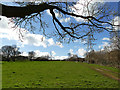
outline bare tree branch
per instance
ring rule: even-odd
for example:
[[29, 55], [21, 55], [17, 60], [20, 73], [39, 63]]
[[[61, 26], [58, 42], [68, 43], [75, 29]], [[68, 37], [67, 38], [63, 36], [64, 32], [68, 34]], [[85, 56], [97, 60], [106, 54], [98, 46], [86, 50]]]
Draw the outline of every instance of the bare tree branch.
[[[35, 28], [32, 24], [33, 24], [32, 21], [36, 22], [36, 18], [39, 20], [40, 26], [43, 30], [44, 36], [46, 31], [45, 27], [47, 27], [47, 23], [41, 19], [42, 17], [41, 13], [42, 13], [46, 10], [50, 10], [50, 12], [52, 15], [53, 20], [52, 21], [55, 28], [57, 32], [57, 33], [62, 39], [66, 37], [67, 36], [69, 36], [70, 40], [71, 38], [76, 39], [80, 39], [90, 35], [90, 33], [94, 31], [94, 32], [98, 32], [98, 33], [103, 31], [114, 32], [114, 28], [115, 26], [119, 27], [120, 25], [115, 25], [114, 23], [110, 22], [111, 19], [109, 18], [111, 14], [114, 16], [114, 14], [112, 10], [108, 11], [106, 11], [107, 6], [105, 5], [95, 6], [99, 4], [91, 4], [91, 2], [93, 0], [90, 0], [86, 5], [82, 5], [88, 10], [83, 10], [83, 13], [89, 13], [86, 15], [80, 15], [73, 12], [69, 7], [71, 5], [76, 11], [80, 11], [75, 6], [66, 2], [64, 3], [52, 2], [48, 2], [36, 4], [33, 2], [25, 3], [27, 2], [18, 3], [22, 5], [20, 6], [10, 6], [2, 5], [2, 15], [8, 17], [15, 17], [14, 22], [15, 22], [15, 26], [23, 26], [23, 28], [26, 28], [26, 26], [30, 26], [31, 30], [29, 31], [34, 31], [34, 27]], [[63, 18], [63, 20], [66, 16], [71, 17], [80, 18], [84, 20], [85, 21], [79, 22], [69, 22], [70, 25], [69, 26], [65, 26], [62, 22], [61, 23], [59, 17], [56, 16], [55, 11], [57, 11], [60, 15], [61, 13], [61, 18]], [[87, 30], [83, 30], [83, 27], [89, 28]], [[58, 25], [62, 30], [58, 29]], [[113, 28], [108, 28], [108, 26], [111, 27]], [[94, 9], [98, 9], [97, 11]], [[90, 6], [91, 5], [91, 8], [89, 8]], [[92, 38], [94, 38], [93, 35]], [[105, 19], [106, 17], [106, 21]], [[83, 32], [85, 33], [82, 33]]]

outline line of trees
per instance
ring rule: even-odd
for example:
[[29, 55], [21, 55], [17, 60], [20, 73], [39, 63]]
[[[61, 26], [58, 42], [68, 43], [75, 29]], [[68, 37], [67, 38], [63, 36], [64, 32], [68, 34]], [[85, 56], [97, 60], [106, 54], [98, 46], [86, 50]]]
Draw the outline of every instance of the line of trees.
[[22, 53], [18, 50], [20, 49], [15, 45], [9, 46], [10, 45], [7, 45], [3, 46], [0, 50], [0, 54], [2, 55], [2, 59], [5, 60], [7, 59], [9, 62], [11, 57], [14, 62], [15, 60], [14, 56], [15, 57], [16, 57], [20, 55]]
[[9, 46], [11, 45], [4, 45], [6, 46], [2, 46], [0, 50], [0, 56], [3, 58], [0, 58], [2, 62], [3, 61], [27, 61], [25, 60], [29, 61], [27, 60], [32, 61], [45, 61], [52, 60], [50, 56], [48, 55], [39, 57], [35, 57], [36, 55], [37, 54], [33, 51], [28, 52], [28, 56], [24, 56], [23, 57], [22, 52], [18, 51], [21, 49], [19, 48], [15, 45]]
[[86, 54], [85, 60], [89, 62], [89, 63], [93, 63], [103, 65], [111, 66], [119, 68], [120, 66], [120, 59], [119, 61], [120, 57], [119, 53], [120, 55], [120, 50], [119, 49], [115, 49], [111, 51], [107, 51], [105, 48], [104, 50], [100, 51], [102, 50], [98, 51], [95, 51], [93, 50]]
[[[79, 57], [75, 54], [76, 55], [69, 53], [68, 54], [68, 58], [63, 60], [64, 61], [75, 61], [80, 62], [78, 61], [83, 62], [93, 63], [96, 64], [105, 65], [117, 67], [119, 68], [120, 66], [120, 59], [119, 61], [120, 55], [119, 56], [120, 52], [120, 49], [117, 49], [109, 50], [108, 47], [105, 47], [104, 50], [97, 51], [91, 50], [90, 52], [86, 53], [85, 58], [81, 58]], [[37, 54], [33, 51], [28, 52], [28, 56], [22, 56], [20, 50], [19, 52], [20, 47], [19, 49], [16, 45], [8, 46], [10, 45], [4, 45], [6, 46], [2, 46], [2, 48], [0, 50], [0, 55], [2, 56], [2, 60], [5, 61], [27, 61], [25, 60], [29, 61], [27, 60], [34, 61], [46, 61], [50, 60], [48, 61], [52, 60], [50, 56], [48, 54], [47, 56], [35, 57], [35, 54]]]
[[[28, 60], [33, 61], [46, 61], [50, 60], [48, 61], [53, 60], [51, 56], [47, 55], [46, 56], [36, 57], [36, 53], [33, 51], [28, 52], [28, 56], [22, 56], [22, 54], [19, 50], [21, 49], [19, 48], [15, 45], [9, 46], [11, 45], [4, 45], [6, 46], [2, 46], [2, 48], [0, 50], [0, 54], [2, 57], [2, 61], [24, 61]], [[84, 60], [84, 58], [81, 58], [76, 55], [70, 54], [69, 52], [68, 57], [68, 58], [61, 61], [79, 61], [83, 62]]]

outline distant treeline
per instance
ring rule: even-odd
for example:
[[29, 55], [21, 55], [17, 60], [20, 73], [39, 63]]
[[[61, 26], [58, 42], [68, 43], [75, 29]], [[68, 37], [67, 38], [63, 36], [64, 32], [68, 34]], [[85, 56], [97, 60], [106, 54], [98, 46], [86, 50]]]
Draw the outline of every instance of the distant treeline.
[[28, 56], [22, 56], [20, 50], [19, 52], [19, 48], [15, 45], [11, 46], [3, 46], [0, 50], [1, 51], [0, 56], [1, 56], [0, 60], [5, 61], [68, 61], [83, 62], [95, 64], [104, 65], [115, 67], [120, 68], [120, 50], [118, 49], [114, 49], [110, 51], [105, 50], [97, 51], [92, 50], [92, 51], [86, 53], [85, 58], [81, 58], [76, 55], [71, 55], [73, 54], [68, 53], [68, 58], [63, 60], [55, 60], [51, 58], [51, 57], [47, 55], [48, 56], [35, 57], [35, 52], [33, 51], [28, 52]]
[[79, 61], [83, 62], [86, 60], [83, 58], [81, 58], [76, 55], [70, 55], [69, 58], [62, 60], [55, 60], [51, 58], [52, 57], [48, 55], [39, 57], [35, 57], [36, 53], [33, 51], [28, 52], [28, 56], [24, 56], [20, 55], [23, 53], [21, 52], [20, 52], [18, 47], [15, 45], [10, 46], [8, 45], [4, 45], [6, 46], [2, 46], [2, 48], [0, 50], [1, 51], [0, 56], [2, 57], [1, 60], [4, 61], [75, 61], [79, 62]]
[[32, 59], [27, 56], [12, 56], [8, 58], [7, 58], [3, 56], [2, 55], [2, 59], [0, 60], [5, 61], [9, 61], [7, 62], [12, 61], [71, 61], [84, 62], [85, 60], [85, 58], [73, 58], [73, 57], [61, 60], [59, 59], [55, 60], [57, 59], [52, 59], [44, 57], [45, 56], [39, 57], [35, 57], [37, 58]]

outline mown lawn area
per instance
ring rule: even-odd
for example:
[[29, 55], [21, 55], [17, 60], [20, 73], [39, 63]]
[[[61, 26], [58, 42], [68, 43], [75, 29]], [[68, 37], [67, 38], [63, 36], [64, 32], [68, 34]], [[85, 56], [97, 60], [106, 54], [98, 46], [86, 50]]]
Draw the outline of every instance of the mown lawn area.
[[[81, 62], [75, 63], [77, 62], [59, 61], [28, 61], [24, 62], [2, 62], [2, 88], [117, 88], [119, 87], [118, 82], [118, 81], [105, 76], [98, 72], [88, 67], [92, 65], [90, 65], [85, 63], [79, 63]], [[92, 66], [94, 66], [93, 64]], [[114, 70], [113, 68], [112, 70]]]

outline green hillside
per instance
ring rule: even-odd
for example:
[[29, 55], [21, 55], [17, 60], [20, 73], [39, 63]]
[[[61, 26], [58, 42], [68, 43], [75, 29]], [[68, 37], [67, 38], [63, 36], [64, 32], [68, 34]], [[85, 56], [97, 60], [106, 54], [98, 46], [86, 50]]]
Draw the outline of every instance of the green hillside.
[[[5, 88], [118, 88], [118, 82], [116, 79], [118, 74], [117, 69], [108, 67], [104, 67], [104, 70], [105, 69], [109, 71], [100, 72], [96, 70], [99, 68], [99, 70], [103, 68], [102, 66], [95, 65], [83, 63], [78, 62], [60, 61], [27, 61], [25, 62], [2, 62], [2, 87]], [[106, 75], [104, 74], [108, 74], [108, 76]], [[109, 75], [110, 73], [110, 77]]]

